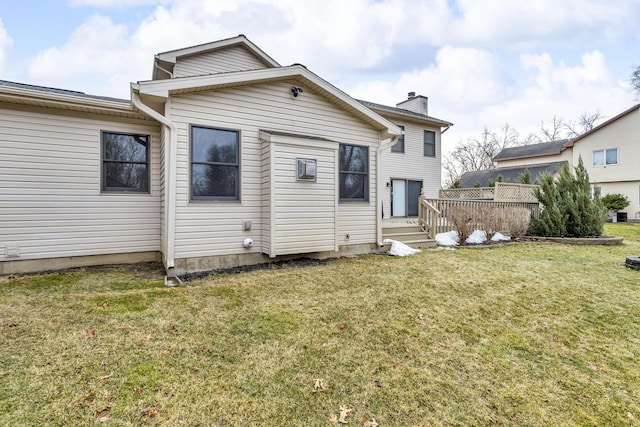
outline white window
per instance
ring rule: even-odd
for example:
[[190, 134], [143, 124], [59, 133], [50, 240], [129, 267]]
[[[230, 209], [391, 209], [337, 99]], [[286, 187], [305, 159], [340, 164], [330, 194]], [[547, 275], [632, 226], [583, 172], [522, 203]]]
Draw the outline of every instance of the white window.
[[618, 165], [618, 149], [605, 149], [593, 151], [593, 166], [599, 166]]

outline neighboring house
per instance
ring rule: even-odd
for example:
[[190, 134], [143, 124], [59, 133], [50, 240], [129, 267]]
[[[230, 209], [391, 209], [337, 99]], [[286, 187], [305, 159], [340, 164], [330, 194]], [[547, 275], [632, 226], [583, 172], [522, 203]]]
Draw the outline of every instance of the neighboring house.
[[[228, 39], [155, 55], [152, 80], [131, 83], [131, 100], [92, 96], [78, 92], [0, 81], [0, 273], [32, 271], [85, 265], [162, 259], [169, 275], [260, 262], [303, 254], [322, 257], [375, 251], [381, 245], [383, 214], [391, 211], [388, 186], [392, 178], [423, 182], [429, 192], [440, 183], [440, 132], [452, 124], [411, 111], [411, 99], [395, 108], [358, 102], [301, 65], [281, 66], [242, 35]], [[404, 124], [406, 157], [399, 170], [386, 168], [385, 159], [395, 156], [402, 130]], [[419, 140], [419, 132], [433, 132], [429, 139]], [[424, 154], [416, 155], [416, 145]]]
[[496, 164], [498, 168], [517, 166], [527, 166], [533, 164], [542, 163], [563, 162], [561, 161], [571, 162], [571, 150], [567, 150], [565, 144], [569, 141], [566, 139], [550, 142], [505, 148], [492, 159]]
[[[489, 171], [492, 177], [504, 167], [518, 166], [522, 170], [528, 167], [530, 171], [535, 167], [566, 160], [570, 167], [575, 167], [581, 157], [594, 189], [599, 187], [601, 195], [620, 193], [629, 198], [630, 204], [624, 211], [629, 219], [640, 219], [640, 169], [638, 165], [640, 161], [640, 103], [595, 127], [591, 130], [573, 139], [505, 149], [493, 158], [499, 168]], [[473, 186], [473, 178], [465, 178], [463, 186]]]
[[593, 187], [599, 187], [602, 195], [620, 193], [626, 196], [631, 203], [625, 210], [619, 211], [627, 214], [627, 219], [640, 219], [640, 104], [637, 104], [589, 131], [569, 141], [565, 145], [572, 153], [572, 164], [576, 166], [581, 156]]
[[501, 177], [504, 182], [517, 183], [521, 183], [521, 175], [528, 169], [531, 181], [533, 184], [541, 174], [546, 173], [556, 176], [563, 166], [569, 162], [566, 161], [555, 162], [517, 166], [501, 167], [489, 170], [466, 172], [460, 179], [461, 188], [482, 187], [489, 187], [491, 183], [496, 181]]

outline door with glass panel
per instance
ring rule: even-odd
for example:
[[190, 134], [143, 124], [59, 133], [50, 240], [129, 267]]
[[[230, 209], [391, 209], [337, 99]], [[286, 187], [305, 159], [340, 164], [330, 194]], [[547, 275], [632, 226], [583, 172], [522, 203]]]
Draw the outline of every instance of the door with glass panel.
[[392, 193], [391, 198], [391, 204], [392, 216], [397, 217], [413, 217], [418, 215], [418, 208], [419, 198], [422, 188], [423, 182], [421, 181], [398, 179], [392, 179], [391, 184], [391, 189]]

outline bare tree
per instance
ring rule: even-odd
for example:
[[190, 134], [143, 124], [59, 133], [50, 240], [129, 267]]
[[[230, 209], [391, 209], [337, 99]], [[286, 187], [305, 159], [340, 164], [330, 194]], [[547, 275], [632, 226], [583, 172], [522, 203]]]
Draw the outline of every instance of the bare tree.
[[491, 169], [495, 167], [492, 158], [500, 152], [504, 148], [512, 146], [519, 145], [518, 138], [518, 133], [507, 123], [504, 124], [499, 133], [493, 132], [485, 127], [480, 136], [476, 138], [470, 138], [465, 141], [460, 141], [456, 146], [453, 151], [443, 156], [443, 161], [442, 166], [445, 173], [445, 181], [448, 186], [452, 186], [466, 172]]
[[583, 112], [575, 121], [567, 122], [565, 126], [567, 130], [566, 136], [569, 138], [573, 138], [578, 136], [584, 133], [589, 131], [594, 128], [595, 124], [603, 118], [599, 111], [591, 113]]
[[634, 68], [631, 75], [631, 82], [633, 90], [635, 91], [638, 98], [640, 98], [640, 65], [638, 66], [634, 66]]

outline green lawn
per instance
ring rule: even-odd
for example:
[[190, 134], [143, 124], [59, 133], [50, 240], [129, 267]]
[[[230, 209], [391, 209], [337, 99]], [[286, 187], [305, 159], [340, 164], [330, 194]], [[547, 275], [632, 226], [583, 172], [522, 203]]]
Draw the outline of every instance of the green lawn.
[[351, 410], [344, 419], [350, 426], [393, 426], [470, 425], [639, 425], [640, 417], [640, 273], [623, 267], [625, 256], [640, 255], [640, 225], [607, 225], [604, 233], [625, 237], [624, 246], [590, 247], [555, 244], [525, 243], [448, 251], [427, 250], [416, 256], [399, 258], [371, 255], [353, 259], [341, 259], [317, 266], [214, 276], [167, 289], [159, 279], [143, 279], [130, 272], [65, 272], [0, 281], [0, 425], [104, 425], [265, 426], [332, 426], [340, 417], [340, 406]]

